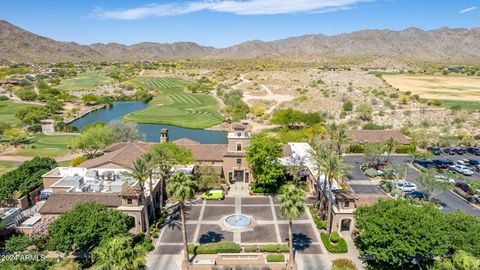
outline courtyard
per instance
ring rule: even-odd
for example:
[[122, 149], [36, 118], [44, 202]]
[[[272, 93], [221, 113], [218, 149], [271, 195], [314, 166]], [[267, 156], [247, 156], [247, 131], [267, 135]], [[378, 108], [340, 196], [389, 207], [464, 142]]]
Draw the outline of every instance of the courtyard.
[[[223, 241], [233, 241], [243, 246], [267, 244], [288, 243], [288, 220], [280, 214], [280, 206], [274, 197], [266, 196], [257, 196], [255, 197], [228, 197], [221, 201], [207, 201], [197, 200], [187, 207], [186, 214], [186, 221], [187, 239], [189, 243], [200, 244]], [[299, 254], [323, 254], [320, 242], [319, 235], [306, 206], [305, 211], [299, 218], [293, 221], [293, 239], [295, 251]], [[183, 249], [181, 227], [177, 217], [174, 221], [163, 228], [159, 235], [155, 250], [155, 255], [173, 255], [180, 254]], [[252, 217], [254, 221], [254, 226], [248, 230], [240, 232], [227, 230], [222, 225], [223, 218], [229, 215], [239, 213]]]

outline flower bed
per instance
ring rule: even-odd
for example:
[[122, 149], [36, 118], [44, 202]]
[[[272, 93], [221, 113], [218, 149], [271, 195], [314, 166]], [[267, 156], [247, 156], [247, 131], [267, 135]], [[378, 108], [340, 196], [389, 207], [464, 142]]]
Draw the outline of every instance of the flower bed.
[[314, 222], [318, 230], [319, 229], [325, 229], [327, 224], [327, 221], [325, 220], [322, 221], [318, 216], [314, 207], [312, 206], [310, 206], [309, 209], [310, 213], [312, 216]]

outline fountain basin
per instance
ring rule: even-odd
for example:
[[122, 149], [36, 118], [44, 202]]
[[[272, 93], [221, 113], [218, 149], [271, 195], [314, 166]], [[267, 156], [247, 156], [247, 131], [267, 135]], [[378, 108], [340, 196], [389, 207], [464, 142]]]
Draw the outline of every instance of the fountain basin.
[[235, 232], [239, 232], [251, 230], [255, 225], [255, 220], [250, 216], [242, 214], [232, 214], [222, 218], [220, 223], [223, 230]]

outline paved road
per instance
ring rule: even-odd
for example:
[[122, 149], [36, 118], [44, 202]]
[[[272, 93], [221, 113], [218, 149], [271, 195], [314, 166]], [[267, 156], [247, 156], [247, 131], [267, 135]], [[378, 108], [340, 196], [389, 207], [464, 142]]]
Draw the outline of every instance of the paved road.
[[[480, 209], [474, 206], [456, 194], [451, 191], [446, 191], [434, 197], [437, 199], [443, 204], [443, 211], [448, 212], [460, 210], [468, 214], [475, 215], [480, 215]], [[353, 166], [351, 174], [349, 175], [350, 183], [351, 185], [355, 185], [355, 181], [367, 180], [367, 178], [360, 169], [359, 167], [364, 161], [364, 156], [346, 156], [345, 160]], [[421, 191], [421, 186], [417, 180], [418, 171], [413, 168], [409, 166], [407, 170], [407, 181], [415, 182]], [[473, 158], [466, 155], [460, 156], [452, 156], [448, 155], [445, 157], [437, 156], [432, 159], [444, 159], [448, 158], [453, 160], [458, 159]], [[411, 161], [411, 158], [406, 156], [392, 156], [390, 160], [394, 160], [398, 162], [402, 162]], [[476, 178], [475, 177], [469, 177], [472, 179]]]

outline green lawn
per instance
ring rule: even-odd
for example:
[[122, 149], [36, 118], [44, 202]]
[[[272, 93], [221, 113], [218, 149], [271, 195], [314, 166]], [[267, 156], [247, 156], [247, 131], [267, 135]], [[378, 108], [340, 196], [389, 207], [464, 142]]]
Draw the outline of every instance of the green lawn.
[[157, 96], [150, 102], [151, 106], [145, 109], [131, 113], [125, 116], [124, 119], [131, 122], [157, 124], [166, 124], [189, 128], [196, 128], [200, 129], [214, 126], [223, 122], [223, 118], [219, 112], [219, 104], [212, 96], [205, 94], [194, 94], [185, 92], [183, 88], [187, 82], [178, 79], [170, 78], [153, 78], [146, 77], [131, 81], [132, 84], [157, 91]]
[[107, 83], [111, 80], [106, 76], [102, 72], [89, 70], [83, 73], [79, 73], [77, 77], [68, 79], [62, 80], [61, 84], [56, 87], [57, 89], [64, 90], [88, 90], [93, 88], [96, 86]]
[[443, 107], [450, 108], [453, 106], [457, 106], [461, 108], [461, 109], [474, 110], [480, 110], [480, 102], [476, 101], [466, 101], [448, 100], [437, 100], [441, 102], [441, 106]]
[[42, 134], [36, 134], [24, 145], [28, 148], [17, 151], [14, 155], [21, 156], [38, 156], [51, 157], [62, 156], [70, 152], [69, 145], [72, 143], [76, 136], [74, 135], [53, 135], [49, 136]]
[[15, 168], [16, 166], [16, 162], [12, 161], [1, 161], [0, 159], [0, 175], [1, 175]]
[[39, 105], [35, 105], [23, 103], [17, 103], [11, 100], [6, 100], [4, 101], [0, 101], [0, 122], [3, 122], [11, 124], [15, 124], [20, 123], [20, 120], [17, 118], [15, 116], [16, 111], [22, 108], [34, 106], [38, 106]]

